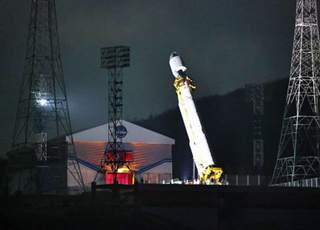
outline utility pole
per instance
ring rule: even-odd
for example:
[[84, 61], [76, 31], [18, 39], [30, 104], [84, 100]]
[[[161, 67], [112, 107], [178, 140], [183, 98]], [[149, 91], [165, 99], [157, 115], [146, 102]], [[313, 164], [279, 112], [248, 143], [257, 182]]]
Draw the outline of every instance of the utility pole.
[[[122, 92], [123, 78], [122, 69], [126, 67], [130, 67], [130, 46], [116, 46], [114, 47], [109, 47], [101, 48], [101, 68], [105, 68], [108, 69], [108, 142], [99, 167], [99, 171], [96, 175], [96, 179], [99, 172], [107, 173], [112, 173], [114, 176], [114, 184], [117, 184], [117, 170], [125, 164], [130, 172], [129, 163], [132, 159], [132, 152], [125, 149], [121, 139], [126, 135], [127, 131], [126, 129], [122, 124]], [[130, 157], [128, 157], [130, 153]]]
[[319, 105], [320, 59], [320, 47], [316, 0], [297, 0], [296, 5], [296, 9], [295, 26], [290, 74], [285, 107], [277, 158], [271, 182], [271, 185], [294, 186], [301, 186], [309, 179], [318, 178], [320, 174], [319, 130], [320, 126]]
[[44, 194], [42, 193], [66, 194], [67, 190], [67, 173], [69, 172], [83, 190], [85, 189], [73, 141], [72, 132], [65, 85], [60, 52], [55, 2], [55, 0], [33, 0], [31, 3], [31, 9], [24, 69], [23, 73], [15, 124], [11, 151], [8, 154], [9, 159], [6, 174], [8, 184], [3, 183], [11, 194], [17, 191], [27, 194]]

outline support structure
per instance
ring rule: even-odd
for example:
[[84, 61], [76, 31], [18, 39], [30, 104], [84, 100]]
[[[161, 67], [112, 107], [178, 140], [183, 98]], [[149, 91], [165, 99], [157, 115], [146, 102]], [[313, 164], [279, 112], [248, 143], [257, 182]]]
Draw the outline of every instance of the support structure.
[[253, 101], [253, 113], [254, 117], [253, 130], [253, 166], [258, 168], [263, 166], [264, 164], [264, 142], [262, 132], [262, 120], [264, 113], [264, 103], [265, 99], [264, 90], [264, 85], [262, 84], [247, 84], [245, 85], [246, 91], [246, 101], [249, 102]]
[[6, 174], [6, 179], [9, 183], [3, 183], [3, 187], [7, 188], [9, 193], [20, 191], [26, 194], [41, 194], [45, 193], [66, 194], [67, 190], [67, 182], [68, 172], [84, 191], [84, 185], [73, 141], [68, 105], [60, 52], [57, 22], [55, 0], [33, 0], [31, 3], [31, 9], [25, 63], [20, 91], [17, 114], [15, 123], [13, 141], [11, 150], [8, 154], [9, 159]]
[[319, 128], [320, 128], [319, 104], [320, 60], [320, 46], [316, 0], [297, 0], [296, 10], [295, 27], [292, 56], [290, 75], [287, 93], [285, 109], [281, 133], [277, 158], [271, 182], [272, 185], [298, 186], [306, 181], [320, 176]]
[[122, 90], [123, 80], [122, 69], [130, 66], [130, 46], [116, 46], [114, 47], [106, 47], [101, 49], [101, 68], [105, 68], [108, 69], [108, 138], [108, 142], [100, 164], [100, 168], [101, 172], [112, 173], [114, 174], [114, 183], [116, 183], [118, 170], [121, 166], [126, 165], [129, 169], [127, 152], [124, 147], [122, 140], [126, 133], [126, 128], [122, 124]]

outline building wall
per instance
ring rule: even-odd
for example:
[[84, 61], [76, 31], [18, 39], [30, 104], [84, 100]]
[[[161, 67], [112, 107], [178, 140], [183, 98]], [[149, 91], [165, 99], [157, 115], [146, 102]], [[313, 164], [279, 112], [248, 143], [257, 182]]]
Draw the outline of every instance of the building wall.
[[[130, 144], [125, 142], [124, 146], [126, 150], [132, 150], [134, 155], [134, 161], [131, 165], [131, 169], [135, 171], [160, 161], [166, 158], [172, 158], [171, 149], [171, 145], [165, 144], [152, 144], [132, 143]], [[90, 142], [76, 141], [74, 142], [78, 158], [93, 164], [100, 165], [101, 160], [103, 156], [107, 142]]]
[[77, 155], [78, 158], [82, 160], [86, 161], [93, 164], [99, 165], [100, 163], [105, 150], [106, 142], [91, 142], [79, 141], [74, 142], [74, 143]]
[[[101, 183], [105, 182], [105, 176], [100, 174], [98, 174], [98, 176], [96, 171], [80, 163], [79, 164], [82, 175], [85, 188], [90, 188], [91, 186], [91, 184], [94, 180], [97, 175], [96, 181], [97, 184], [101, 184]], [[74, 178], [68, 170], [68, 176], [67, 174], [68, 182], [68, 187], [79, 187], [79, 185], [77, 181]]]
[[171, 149], [171, 145], [161, 144], [146, 144], [134, 143], [130, 145], [133, 147], [134, 153], [134, 161], [132, 165], [132, 169], [138, 170], [145, 167], [160, 161], [167, 158], [172, 158]]

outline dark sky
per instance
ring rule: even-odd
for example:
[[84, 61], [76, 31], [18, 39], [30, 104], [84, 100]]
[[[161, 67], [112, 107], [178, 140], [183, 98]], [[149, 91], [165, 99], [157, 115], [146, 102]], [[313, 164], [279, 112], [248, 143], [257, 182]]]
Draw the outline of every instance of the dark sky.
[[[100, 47], [123, 45], [131, 46], [131, 67], [124, 70], [123, 119], [145, 118], [152, 114], [158, 114], [166, 110], [177, 106], [177, 100], [173, 84], [174, 78], [169, 68], [168, 61], [171, 52], [176, 51], [182, 55], [188, 68], [188, 72], [197, 87], [196, 98], [214, 94], [223, 94], [244, 86], [245, 83], [260, 83], [289, 76], [292, 44], [294, 28], [295, 0], [147, 0], [89, 0], [65, 1], [57, 0], [56, 3], [61, 53], [73, 130], [79, 130], [107, 122], [107, 69], [100, 69]], [[18, 100], [19, 88], [22, 76], [26, 46], [31, 1], [11, 0], [0, 0], [0, 145], [8, 146], [11, 142]]]

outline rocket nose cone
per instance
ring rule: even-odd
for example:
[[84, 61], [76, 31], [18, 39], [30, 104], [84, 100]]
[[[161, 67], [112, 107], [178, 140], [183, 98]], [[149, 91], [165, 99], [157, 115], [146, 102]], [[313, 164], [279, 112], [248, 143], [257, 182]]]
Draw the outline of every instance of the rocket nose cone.
[[174, 52], [171, 53], [169, 60], [170, 60], [174, 57], [179, 56], [179, 54], [178, 53], [174, 51]]

